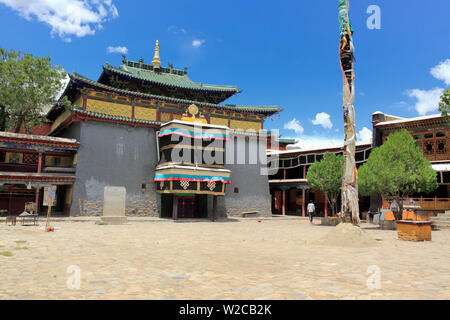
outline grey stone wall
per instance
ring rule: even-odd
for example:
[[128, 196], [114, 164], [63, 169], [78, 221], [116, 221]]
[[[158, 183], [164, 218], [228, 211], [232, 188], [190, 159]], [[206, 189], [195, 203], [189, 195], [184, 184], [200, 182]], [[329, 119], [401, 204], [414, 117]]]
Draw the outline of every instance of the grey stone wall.
[[[224, 167], [232, 171], [231, 176], [233, 183], [226, 186], [226, 197], [219, 197], [218, 205], [218, 209], [220, 216], [238, 216], [241, 212], [252, 211], [258, 211], [263, 216], [271, 216], [271, 199], [268, 176], [261, 173], [262, 166], [259, 158], [256, 165], [249, 155], [253, 157], [262, 152], [258, 152], [258, 142], [255, 137], [246, 137], [245, 142], [245, 162], [240, 164], [244, 158], [243, 153], [239, 149], [236, 137], [233, 134], [230, 138], [235, 140], [234, 149], [234, 164], [226, 163]], [[265, 157], [265, 148], [263, 153]], [[234, 192], [237, 187], [237, 193]], [[227, 150], [229, 153], [231, 150]], [[228, 158], [231, 158], [229, 154]]]
[[127, 192], [126, 207], [126, 214], [132, 216], [159, 216], [158, 203], [158, 197], [155, 191], [154, 176], [154, 170], [157, 164], [157, 155], [155, 129], [139, 127], [135, 128], [125, 125], [93, 121], [75, 123], [61, 134], [64, 136], [77, 138], [81, 144], [78, 155], [76, 179], [73, 191], [71, 211], [71, 216], [101, 216], [103, 212], [103, 194], [105, 186], [124, 186]]
[[[161, 196], [156, 193], [156, 186], [153, 180], [157, 163], [157, 153], [155, 129], [138, 127], [134, 128], [130, 126], [96, 121], [74, 123], [63, 131], [60, 136], [77, 139], [81, 144], [78, 154], [76, 177], [73, 192], [71, 210], [71, 216], [101, 216], [103, 212], [103, 195], [105, 186], [123, 186], [127, 189], [126, 212], [128, 216], [160, 216]], [[257, 143], [256, 139], [246, 137], [245, 142], [245, 155], [243, 164], [238, 162], [242, 154], [235, 143], [234, 156], [234, 163], [226, 163], [224, 167], [232, 171], [232, 184], [226, 186], [226, 196], [218, 198], [218, 213], [220, 217], [236, 216], [245, 211], [259, 211], [262, 216], [271, 216], [271, 200], [268, 177], [261, 174], [261, 164], [251, 164], [249, 155], [255, 153]], [[208, 216], [212, 208], [212, 196], [208, 196]]]

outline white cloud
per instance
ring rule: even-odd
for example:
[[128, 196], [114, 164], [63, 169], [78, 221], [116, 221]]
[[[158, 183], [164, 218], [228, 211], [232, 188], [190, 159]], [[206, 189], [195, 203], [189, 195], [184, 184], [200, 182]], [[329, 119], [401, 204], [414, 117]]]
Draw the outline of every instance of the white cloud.
[[331, 148], [336, 147], [342, 147], [344, 143], [344, 138], [335, 137], [313, 136], [303, 136], [294, 138], [299, 142], [289, 147], [289, 149], [293, 149], [297, 148], [309, 150], [310, 149]]
[[311, 120], [314, 125], [321, 125], [323, 128], [330, 129], [334, 126], [333, 125], [330, 119], [330, 115], [326, 113], [322, 112], [317, 114], [315, 120]]
[[206, 40], [195, 39], [194, 41], [193, 39], [192, 46], [195, 48], [197, 48], [203, 45], [206, 41]]
[[430, 72], [432, 76], [439, 80], [440, 80], [444, 81], [446, 85], [450, 85], [450, 59], [446, 59], [448, 60], [442, 62], [433, 68], [432, 68]]
[[358, 142], [367, 143], [373, 142], [372, 141], [372, 130], [371, 130], [366, 127], [364, 127], [358, 132], [357, 137]]
[[107, 48], [107, 52], [110, 53], [116, 53], [127, 54], [128, 52], [128, 48], [123, 46], [115, 46], [117, 47], [108, 46]]
[[301, 125], [299, 121], [295, 118], [294, 119], [284, 125], [284, 129], [289, 130], [293, 130], [296, 134], [301, 135], [302, 133], [303, 135], [304, 129]]
[[0, 0], [0, 2], [18, 12], [20, 16], [30, 21], [35, 17], [37, 21], [50, 25], [52, 37], [56, 34], [66, 42], [71, 42], [71, 36], [82, 37], [95, 34], [96, 29], [101, 29], [104, 22], [118, 17], [118, 10], [111, 0], [31, 0]]
[[184, 28], [180, 28], [174, 25], [172, 25], [168, 27], [168, 31], [174, 34], [187, 34], [187, 32]]
[[418, 99], [415, 105], [416, 111], [422, 116], [428, 113], [432, 112], [437, 111], [439, 106], [440, 98], [444, 91], [444, 89], [440, 88], [436, 88], [429, 90], [425, 90], [415, 89], [409, 90], [405, 93], [410, 97]]

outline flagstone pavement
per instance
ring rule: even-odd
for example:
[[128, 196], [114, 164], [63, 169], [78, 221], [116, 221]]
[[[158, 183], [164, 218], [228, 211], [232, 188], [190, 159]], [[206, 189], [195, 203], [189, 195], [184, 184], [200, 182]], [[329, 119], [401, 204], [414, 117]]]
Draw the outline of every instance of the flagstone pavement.
[[[83, 222], [58, 221], [53, 223], [57, 230], [52, 233], [44, 233], [42, 227], [8, 226], [0, 224], [0, 299], [364, 299], [450, 299], [450, 230], [432, 231], [433, 241], [417, 243], [398, 240], [396, 232], [379, 230], [368, 224], [361, 225], [377, 242], [375, 247], [338, 247], [316, 244], [332, 227], [313, 225], [303, 219], [280, 219], [263, 220], [253, 219], [230, 222], [144, 222], [132, 221], [126, 225], [96, 225], [93, 221]], [[80, 275], [77, 289], [77, 269]]]

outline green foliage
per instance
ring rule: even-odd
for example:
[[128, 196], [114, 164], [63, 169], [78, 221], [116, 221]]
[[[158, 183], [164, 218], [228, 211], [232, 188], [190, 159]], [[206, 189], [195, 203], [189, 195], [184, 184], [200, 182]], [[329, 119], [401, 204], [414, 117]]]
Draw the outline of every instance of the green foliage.
[[2, 256], [9, 257], [13, 256], [13, 254], [11, 252], [7, 251], [3, 252], [0, 252], [1, 257]]
[[441, 100], [439, 104], [439, 111], [441, 111], [441, 113], [445, 121], [449, 124], [450, 124], [450, 121], [448, 117], [448, 113], [450, 112], [450, 89], [447, 89], [443, 94], [441, 97]]
[[[424, 156], [422, 152], [415, 142], [411, 135], [407, 130], [403, 129], [390, 135], [384, 144], [372, 151], [368, 160], [359, 170], [359, 180], [358, 182], [360, 194], [367, 196], [371, 195], [380, 194], [389, 201], [396, 200], [399, 204], [401, 209], [403, 208], [403, 200], [413, 193], [428, 193], [433, 191], [438, 187], [437, 180], [437, 173], [432, 169], [431, 164]], [[398, 213], [393, 212], [398, 220], [402, 210]]]
[[50, 57], [35, 57], [31, 54], [26, 54], [12, 50], [10, 52], [0, 47], [0, 130], [12, 130], [19, 132], [23, 124], [28, 132], [29, 132], [33, 126], [41, 123], [41, 117], [45, 109], [56, 103], [60, 104], [67, 108], [72, 107], [66, 97], [57, 102], [57, 95], [63, 88], [63, 81], [67, 75], [65, 71], [59, 66], [54, 66], [51, 62]]
[[306, 177], [309, 185], [312, 189], [319, 190], [325, 193], [327, 196], [328, 201], [332, 209], [333, 216], [335, 215], [337, 202], [341, 190], [343, 171], [343, 156], [338, 156], [332, 153], [327, 152], [322, 160], [313, 164], [309, 169]]

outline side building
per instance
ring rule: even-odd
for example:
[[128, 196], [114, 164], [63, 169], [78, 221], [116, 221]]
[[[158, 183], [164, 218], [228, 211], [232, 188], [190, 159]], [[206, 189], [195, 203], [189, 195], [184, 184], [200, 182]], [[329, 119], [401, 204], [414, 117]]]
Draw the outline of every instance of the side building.
[[[406, 201], [412, 200], [419, 205], [422, 211], [433, 213], [440, 213], [450, 209], [450, 125], [443, 118], [440, 114], [411, 118], [405, 118], [389, 115], [378, 111], [372, 115], [374, 143], [374, 147], [381, 146], [386, 140], [391, 133], [404, 129], [410, 132], [423, 154], [431, 163], [432, 167], [437, 173], [437, 180], [439, 187], [433, 192], [429, 194], [415, 194]], [[389, 203], [377, 195], [371, 198], [371, 211], [376, 212], [377, 208], [389, 209]]]
[[[344, 147], [336, 147], [332, 148], [301, 149], [281, 150], [270, 150], [266, 153], [273, 159], [271, 169], [275, 169], [276, 173], [270, 176], [269, 180], [272, 203], [272, 213], [278, 215], [289, 215], [306, 216], [306, 207], [309, 201], [313, 201], [315, 203], [317, 215], [324, 217], [328, 216], [329, 212], [328, 204], [326, 196], [323, 192], [311, 189], [306, 178], [308, 170], [311, 165], [322, 160], [325, 153], [329, 152], [339, 155], [343, 154]], [[357, 144], [355, 159], [358, 168], [367, 161], [372, 149], [372, 143], [366, 144]], [[366, 197], [360, 197], [360, 212], [369, 212], [370, 198]], [[340, 208], [340, 199], [337, 207]]]
[[[97, 216], [103, 213], [103, 191], [105, 186], [123, 186], [127, 189], [126, 210], [128, 216], [162, 216], [162, 195], [156, 191], [159, 182], [155, 182], [155, 171], [159, 163], [160, 141], [159, 132], [162, 126], [168, 123], [181, 120], [193, 104], [208, 125], [227, 127], [230, 141], [242, 139], [246, 142], [245, 159], [250, 159], [250, 151], [258, 147], [258, 136], [265, 119], [282, 111], [276, 106], [245, 106], [224, 104], [225, 100], [240, 92], [236, 86], [211, 85], [190, 80], [187, 75], [187, 68], [183, 70], [174, 69], [170, 63], [168, 69], [161, 66], [159, 54], [158, 42], [152, 64], [145, 64], [142, 58], [137, 62], [127, 60], [124, 56], [122, 65], [118, 68], [107, 63], [98, 80], [94, 81], [75, 73], [70, 76], [70, 81], [64, 95], [74, 104], [71, 111], [55, 105], [46, 116], [52, 123], [49, 135], [75, 139], [81, 144], [78, 153], [76, 177], [73, 189], [70, 215]], [[246, 163], [226, 162], [223, 170], [230, 170], [232, 184], [226, 188], [225, 196], [220, 198], [217, 205], [218, 216], [238, 215], [241, 211], [255, 210], [264, 215], [271, 215], [268, 177], [261, 174], [261, 164], [246, 161]]]
[[44, 195], [45, 187], [52, 185], [57, 186], [55, 200], [52, 207], [52, 214], [57, 215], [68, 215], [72, 201], [71, 197], [76, 174], [78, 144], [77, 140], [45, 136], [0, 132], [0, 215], [17, 215], [23, 212], [27, 204], [33, 204], [33, 211], [43, 214], [47, 212], [48, 207]]

